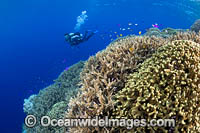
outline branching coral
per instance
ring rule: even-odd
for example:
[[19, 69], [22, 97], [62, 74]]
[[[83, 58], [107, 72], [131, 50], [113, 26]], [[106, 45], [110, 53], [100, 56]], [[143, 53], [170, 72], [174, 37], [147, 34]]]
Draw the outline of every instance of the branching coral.
[[173, 36], [172, 36], [169, 38], [168, 39], [169, 41], [178, 40], [188, 40], [193, 41], [200, 44], [200, 31], [198, 34], [194, 32], [181, 32], [177, 34]]
[[[75, 118], [80, 117], [84, 118], [93, 117], [97, 115], [103, 118], [105, 116], [112, 116], [111, 112], [114, 108], [113, 104], [112, 97], [117, 91], [122, 89], [125, 84], [126, 76], [130, 73], [137, 71], [137, 67], [146, 59], [150, 57], [158, 47], [162, 45], [166, 40], [162, 38], [150, 37], [139, 37], [130, 36], [123, 38], [119, 39], [111, 43], [109, 47], [105, 50], [97, 53], [95, 57], [91, 57], [87, 62], [83, 71], [81, 74], [82, 84], [81, 88], [82, 92], [77, 98], [71, 100], [70, 104], [70, 108], [67, 117]], [[75, 128], [70, 131], [73, 132], [78, 131], [82, 132], [90, 130], [90, 129], [86, 128]], [[97, 129], [91, 129], [91, 132], [92, 131]]]
[[[145, 61], [144, 62], [138, 72], [129, 75], [128, 81], [124, 89], [123, 89], [115, 95], [116, 99], [117, 107], [114, 112], [115, 112], [116, 117], [133, 118], [142, 118], [147, 120], [156, 119], [169, 119], [175, 116], [176, 120], [176, 126], [174, 130], [176, 132], [200, 132], [200, 121], [199, 123], [200, 115], [200, 87], [200, 44], [191, 41], [187, 41], [179, 40], [180, 41], [175, 41], [159, 48], [153, 56]], [[155, 131], [160, 132], [167, 132], [169, 128], [163, 127], [138, 127], [131, 130], [132, 131], [140, 133], [153, 132]]]

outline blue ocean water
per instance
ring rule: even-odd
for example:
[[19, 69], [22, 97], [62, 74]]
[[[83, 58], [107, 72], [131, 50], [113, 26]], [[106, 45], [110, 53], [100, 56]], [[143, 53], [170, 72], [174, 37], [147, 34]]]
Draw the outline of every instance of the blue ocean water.
[[[22, 125], [25, 115], [23, 112], [23, 105], [24, 99], [29, 97], [32, 94], [38, 93], [40, 89], [50, 85], [65, 68], [74, 64], [81, 60], [87, 60], [89, 56], [93, 55], [97, 52], [105, 48], [111, 41], [109, 37], [113, 32], [116, 32], [124, 35], [133, 34], [144, 33], [146, 29], [151, 28], [153, 24], [158, 24], [162, 30], [162, 28], [170, 27], [175, 28], [188, 29], [196, 19], [200, 18], [200, 2], [196, 0], [132, 0], [75, 0], [71, 1], [67, 0], [61, 0], [57, 1], [49, 0], [23, 0], [19, 1], [11, 0], [6, 1], [0, 1], [0, 83], [1, 91], [0, 96], [1, 102], [0, 119], [1, 117], [0, 125], [2, 133], [15, 133], [22, 132]], [[84, 32], [85, 30], [100, 31], [86, 42], [82, 43], [77, 47], [72, 47], [67, 43], [65, 42], [64, 35], [65, 33], [74, 32], [74, 28], [77, 22], [77, 18], [81, 13], [83, 11], [87, 11], [88, 18], [80, 28], [80, 32]], [[133, 24], [133, 31], [128, 31], [129, 23]], [[122, 31], [121, 29], [125, 28], [126, 30]]]

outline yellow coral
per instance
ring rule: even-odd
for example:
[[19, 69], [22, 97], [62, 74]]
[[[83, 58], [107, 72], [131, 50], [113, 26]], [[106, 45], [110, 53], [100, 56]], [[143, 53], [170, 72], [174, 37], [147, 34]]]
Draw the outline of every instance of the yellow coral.
[[[191, 41], [177, 40], [178, 41], [173, 41], [167, 45], [160, 47], [152, 57], [146, 60], [142, 63], [141, 67], [138, 72], [129, 75], [128, 81], [124, 89], [123, 89], [116, 94], [116, 104], [117, 108], [115, 109], [114, 114], [117, 118], [119, 117], [132, 118], [141, 118], [149, 120], [154, 118], [158, 119], [161, 118], [165, 118], [169, 119], [175, 116], [176, 118], [176, 126], [174, 130], [181, 132], [183, 131], [188, 132], [199, 132], [196, 128], [200, 128], [199, 122], [200, 114], [199, 106], [200, 108], [200, 91], [198, 85], [200, 82], [200, 57], [199, 59], [200, 51], [200, 44]], [[166, 132], [169, 130], [165, 127], [155, 127], [148, 128], [140, 127], [138, 128], [133, 128], [132, 131], [137, 132], [145, 132], [162, 131]], [[159, 73], [155, 72], [159, 68]], [[186, 51], [190, 51], [189, 55]], [[156, 63], [160, 64], [161, 68]], [[146, 84], [146, 80], [149, 84]], [[126, 99], [125, 101], [121, 99]]]

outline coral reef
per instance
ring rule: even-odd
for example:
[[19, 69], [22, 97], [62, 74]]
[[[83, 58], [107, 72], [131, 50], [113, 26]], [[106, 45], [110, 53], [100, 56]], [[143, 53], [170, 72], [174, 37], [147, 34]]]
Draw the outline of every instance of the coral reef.
[[[29, 108], [27, 109], [28, 106], [24, 106], [25, 111], [27, 114], [31, 114], [36, 116], [38, 121], [42, 116], [47, 115], [61, 117], [68, 107], [68, 105], [70, 98], [77, 94], [79, 86], [80, 78], [80, 73], [83, 69], [84, 63], [85, 62], [81, 61], [80, 62], [72, 66], [66, 71], [62, 72], [59, 76], [55, 81], [55, 83], [43, 89], [31, 100], [31, 109]], [[27, 132], [32, 132], [36, 133], [37, 132], [42, 132], [40, 133], [46, 132], [51, 133], [49, 132], [54, 132], [54, 129], [50, 128], [46, 128], [42, 127], [39, 123], [34, 128], [28, 128], [24, 127]], [[56, 109], [57, 107], [63, 110], [61, 110], [57, 112], [59, 114], [54, 114], [56, 113]], [[28, 105], [26, 103], [25, 101], [24, 105]]]
[[[124, 87], [126, 78], [129, 73], [136, 71], [139, 64], [143, 62], [147, 58], [149, 58], [153, 52], [167, 40], [162, 38], [150, 37], [146, 37], [128, 36], [117, 40], [113, 42], [103, 51], [97, 53], [96, 56], [93, 56], [87, 61], [82, 73], [81, 72], [82, 85], [81, 89], [83, 94], [78, 95], [77, 98], [71, 100], [69, 104], [70, 108], [67, 117], [71, 118], [75, 118], [79, 117], [84, 118], [93, 117], [97, 115], [101, 117], [108, 116], [112, 116], [111, 111], [114, 107], [113, 104], [112, 97], [116, 92]], [[71, 132], [80, 131], [80, 132], [89, 131], [87, 128], [82, 128], [76, 129], [75, 127], [74, 131], [72, 128]]]
[[[125, 87], [125, 83], [126, 83], [129, 75], [133, 73], [138, 73], [144, 61], [152, 57], [156, 50], [157, 51], [159, 47], [163, 46], [175, 40], [190, 40], [200, 44], [200, 35], [190, 32], [181, 32], [171, 36], [167, 38], [151, 36], [129, 36], [118, 39], [114, 41], [104, 50], [99, 52], [94, 56], [90, 57], [81, 73], [81, 92], [74, 98], [70, 100], [68, 111], [66, 117], [71, 118], [85, 118], [98, 116], [102, 118], [106, 116], [110, 118], [116, 115], [115, 110], [117, 108], [114, 102], [113, 96]], [[114, 129], [95, 127], [96, 128], [88, 127], [72, 127], [69, 132], [99, 132], [114, 131]]]
[[199, 19], [197, 20], [196, 20], [192, 26], [191, 25], [190, 30], [196, 32], [197, 34], [200, 30], [200, 19]]
[[[62, 73], [55, 81], [55, 83], [43, 89], [37, 95], [33, 95], [24, 100], [24, 112], [27, 114], [32, 114], [36, 116], [38, 121], [42, 116], [47, 115], [51, 118], [93, 118], [96, 116], [103, 118], [108, 115], [108, 118], [144, 118], [148, 120], [155, 118], [176, 118], [176, 127], [172, 131], [179, 132], [200, 132], [200, 128], [199, 124], [200, 114], [199, 109], [200, 105], [199, 101], [200, 93], [199, 89], [200, 83], [200, 53], [199, 49], [200, 41], [200, 20], [197, 20], [191, 27], [191, 32], [187, 32], [186, 30], [167, 28], [160, 30], [157, 28], [152, 28], [148, 29], [144, 36], [137, 36], [131, 35], [119, 38], [115, 40], [104, 50], [99, 52], [94, 56], [90, 57], [86, 63], [81, 61]], [[72, 127], [68, 129], [72, 132], [142, 132], [146, 133], [151, 132], [167, 132], [172, 129], [165, 127], [144, 127], [134, 128], [128, 131], [126, 128], [111, 127]], [[34, 128], [28, 128], [24, 126], [24, 132], [37, 133], [62, 133], [68, 130], [62, 127], [42, 127], [38, 122]]]
[[[164, 118], [167, 119], [174, 117], [176, 118], [176, 126], [174, 129], [175, 132], [199, 132], [200, 128], [199, 124], [200, 112], [199, 107], [200, 109], [200, 92], [199, 88], [200, 82], [200, 44], [195, 43], [191, 41], [178, 40], [180, 41], [173, 41], [167, 45], [161, 47], [148, 59], [143, 62], [140, 69], [129, 76], [128, 81], [125, 87], [121, 91], [116, 94], [116, 99], [117, 107], [114, 112], [117, 117], [124, 118], [138, 118], [147, 120]], [[163, 132], [167, 132], [169, 129], [169, 127], [138, 127], [132, 129], [131, 132], [139, 132], [137, 133], [146, 132], [152, 132], [156, 131]]]

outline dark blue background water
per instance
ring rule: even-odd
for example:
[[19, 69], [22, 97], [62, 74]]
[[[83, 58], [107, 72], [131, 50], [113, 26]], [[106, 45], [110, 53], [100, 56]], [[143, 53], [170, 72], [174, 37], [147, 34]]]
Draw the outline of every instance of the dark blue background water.
[[[128, 27], [129, 22], [139, 24], [134, 29], [132, 33], [136, 34], [140, 31], [145, 32], [145, 29], [150, 28], [152, 24], [156, 23], [160, 24], [160, 28], [170, 27], [175, 28], [189, 28], [192, 23], [199, 17], [197, 6], [195, 3], [188, 2], [181, 0], [165, 1], [165, 2], [153, 0], [98, 0], [75, 0], [71, 1], [67, 0], [25, 0], [15, 1], [8, 0], [6, 1], [0, 1], [0, 85], [1, 89], [0, 98], [1, 107], [0, 110], [0, 132], [5, 133], [14, 133], [21, 132], [23, 120], [25, 116], [23, 112], [23, 102], [24, 98], [28, 98], [32, 93], [38, 93], [39, 90], [52, 83], [65, 68], [81, 60], [85, 60], [90, 56], [103, 49], [109, 44], [110, 40], [107, 36], [104, 40], [101, 37], [105, 32], [108, 37], [110, 30], [119, 32], [119, 26], [124, 27]], [[100, 31], [87, 42], [83, 43], [78, 47], [72, 48], [64, 41], [64, 34], [67, 32], [72, 32], [76, 23], [76, 17], [80, 15], [83, 10], [87, 10], [88, 19], [81, 29], [82, 33], [85, 29], [98, 30]], [[123, 32], [123, 35], [129, 34], [131, 32]]]

